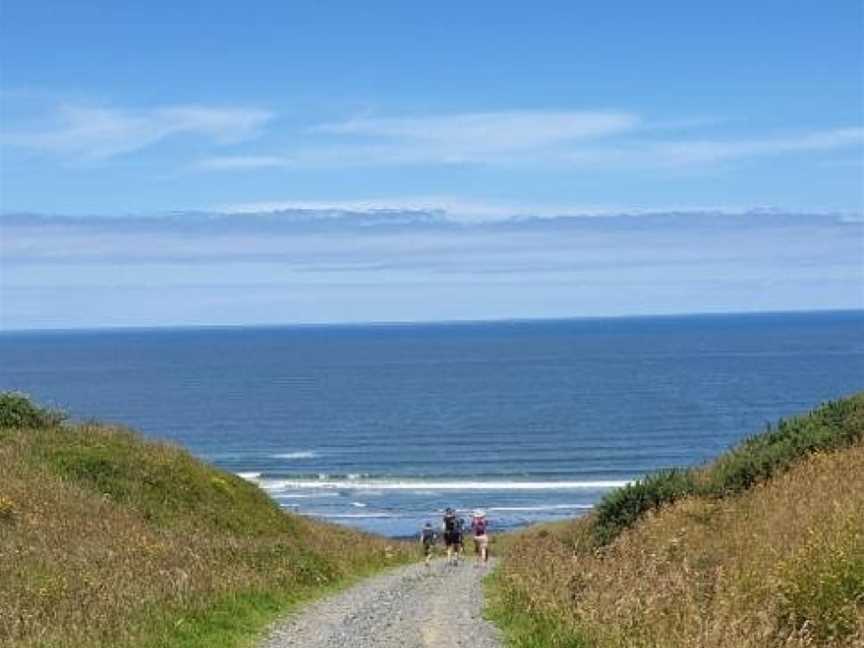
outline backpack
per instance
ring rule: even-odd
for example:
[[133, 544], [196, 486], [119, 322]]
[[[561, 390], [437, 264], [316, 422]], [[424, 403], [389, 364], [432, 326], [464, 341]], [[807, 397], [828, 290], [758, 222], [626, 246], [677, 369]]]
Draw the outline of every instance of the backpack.
[[476, 536], [481, 536], [486, 534], [486, 528], [487, 524], [485, 519], [481, 518], [475, 518], [472, 524], [473, 529]]
[[457, 528], [457, 519], [455, 515], [451, 516], [445, 516], [444, 521], [445, 531], [449, 534], [456, 532]]
[[435, 537], [435, 533], [433, 529], [429, 528], [423, 528], [421, 537], [424, 544], [430, 544], [434, 542]]

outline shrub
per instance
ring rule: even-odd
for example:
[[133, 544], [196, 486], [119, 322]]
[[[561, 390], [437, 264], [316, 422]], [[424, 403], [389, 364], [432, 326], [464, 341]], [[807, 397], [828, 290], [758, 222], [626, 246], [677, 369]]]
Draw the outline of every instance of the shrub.
[[690, 470], [671, 469], [651, 475], [612, 492], [603, 499], [597, 508], [597, 515], [593, 531], [595, 542], [599, 545], [605, 545], [614, 538], [623, 530], [633, 525], [645, 512], [657, 509], [680, 498], [694, 493], [696, 486]]
[[785, 421], [781, 419], [774, 430], [769, 426], [765, 433], [750, 437], [721, 457], [706, 472], [702, 490], [704, 494], [722, 497], [744, 491], [754, 485], [790, 468], [796, 462], [813, 452], [839, 449], [851, 446], [864, 439], [864, 418], [862, 414], [864, 399], [860, 396], [827, 403], [808, 415]]
[[683, 497], [696, 494], [721, 498], [740, 493], [788, 469], [803, 458], [815, 452], [847, 448], [864, 439], [864, 393], [849, 398], [826, 403], [808, 415], [788, 420], [780, 420], [774, 429], [769, 425], [764, 433], [747, 438], [707, 467], [700, 469], [675, 469], [663, 471], [634, 482], [605, 496], [598, 506], [593, 535], [597, 546], [603, 546], [615, 539], [623, 530], [632, 526], [647, 512], [671, 503]]
[[65, 419], [65, 414], [57, 410], [40, 407], [32, 403], [26, 395], [15, 392], [0, 392], [0, 429], [17, 429], [55, 427]]
[[[864, 646], [864, 481], [864, 443], [836, 451], [810, 452], [770, 478], [732, 497], [698, 496], [703, 470], [692, 470], [697, 492], [648, 516], [599, 552], [581, 539], [594, 528], [596, 515], [544, 526], [546, 534], [530, 529], [515, 533], [493, 579], [490, 614], [502, 625], [514, 648], [589, 646], [597, 648], [727, 648], [848, 648]], [[654, 482], [654, 489], [643, 483], [627, 488], [627, 496], [618, 495], [618, 512], [639, 511], [664, 498], [664, 482]], [[835, 430], [834, 438], [855, 438], [854, 431]], [[675, 479], [667, 476], [666, 486], [675, 486]], [[763, 464], [751, 455], [753, 468]], [[861, 418], [846, 416], [847, 424]]]

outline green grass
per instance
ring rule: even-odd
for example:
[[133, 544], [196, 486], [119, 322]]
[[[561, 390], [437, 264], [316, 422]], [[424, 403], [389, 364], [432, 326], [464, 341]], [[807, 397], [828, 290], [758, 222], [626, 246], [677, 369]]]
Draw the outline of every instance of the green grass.
[[484, 609], [484, 616], [505, 631], [507, 645], [522, 648], [591, 648], [588, 640], [580, 636], [553, 616], [534, 613], [523, 605], [524, 601], [520, 599], [510, 598], [512, 591], [501, 583], [501, 576], [493, 572], [484, 581], [484, 589], [486, 597], [486, 605]]
[[163, 641], [153, 644], [153, 648], [162, 645], [181, 645], [190, 648], [228, 648], [239, 645], [250, 644], [259, 637], [260, 628], [267, 625], [276, 618], [284, 614], [286, 610], [302, 601], [304, 597], [278, 597], [270, 593], [255, 592], [232, 594], [217, 602], [205, 611], [181, 617], [169, 630]]
[[309, 587], [289, 592], [276, 593], [268, 591], [233, 592], [211, 602], [204, 608], [196, 610], [176, 609], [174, 623], [166, 625], [163, 621], [166, 610], [158, 607], [143, 614], [142, 626], [151, 625], [153, 629], [145, 640], [136, 646], [143, 648], [163, 648], [171, 646], [181, 646], [185, 648], [244, 648], [253, 646], [260, 642], [262, 630], [300, 606], [349, 586], [365, 577], [376, 573], [377, 568], [356, 574], [327, 586]]
[[576, 520], [539, 525], [502, 537], [499, 546], [504, 555], [494, 578], [488, 582], [488, 613], [504, 630], [510, 646], [521, 648], [613, 648], [756, 647], [855, 646], [864, 644], [864, 392], [821, 406], [809, 414], [782, 422], [744, 441], [705, 467], [660, 472], [607, 495], [595, 512]]
[[864, 533], [857, 529], [855, 521], [850, 519], [844, 527], [836, 531], [827, 527], [813, 529], [812, 535], [801, 549], [786, 560], [781, 571], [783, 578], [783, 602], [781, 614], [791, 627], [798, 628], [806, 626], [812, 629], [813, 638], [815, 643], [828, 643], [854, 634], [864, 603]]
[[0, 563], [0, 646], [74, 648], [201, 646], [238, 647], [248, 645], [269, 622], [292, 607], [382, 569], [420, 558], [415, 546], [286, 513], [257, 486], [196, 459], [177, 446], [145, 440], [129, 429], [95, 423], [67, 424], [59, 414], [34, 405], [19, 395], [0, 394]]
[[46, 466], [63, 479], [77, 482], [110, 498], [119, 505], [130, 508], [155, 525], [162, 526], [190, 525], [210, 531], [222, 530], [252, 537], [277, 530], [289, 532], [294, 528], [293, 518], [285, 515], [258, 487], [235, 475], [217, 470], [171, 445], [153, 442], [144, 447], [140, 438], [132, 431], [95, 425], [84, 425], [64, 430], [43, 428], [30, 431], [31, 460]]

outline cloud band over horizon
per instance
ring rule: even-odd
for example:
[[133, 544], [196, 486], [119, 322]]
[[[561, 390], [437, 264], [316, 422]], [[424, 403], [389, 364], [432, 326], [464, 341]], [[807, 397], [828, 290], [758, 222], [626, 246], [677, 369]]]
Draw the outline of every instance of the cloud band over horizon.
[[469, 223], [448, 219], [442, 211], [383, 212], [306, 210], [239, 215], [185, 214], [157, 217], [111, 218], [11, 215], [1, 216], [3, 301], [0, 323], [4, 329], [109, 326], [447, 320], [844, 308], [864, 308], [864, 270], [861, 263], [864, 221], [851, 216], [766, 213], [658, 213], [587, 218], [519, 218]]

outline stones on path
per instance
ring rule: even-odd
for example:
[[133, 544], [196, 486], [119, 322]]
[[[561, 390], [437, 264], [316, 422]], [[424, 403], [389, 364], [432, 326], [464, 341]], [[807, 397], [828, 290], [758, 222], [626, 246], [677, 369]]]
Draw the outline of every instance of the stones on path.
[[490, 566], [477, 568], [471, 560], [454, 567], [439, 559], [426, 568], [422, 563], [399, 568], [366, 580], [342, 592], [307, 606], [274, 627], [259, 648], [451, 648], [456, 647], [501, 648], [499, 631], [482, 617], [483, 599], [482, 579], [488, 574]]

